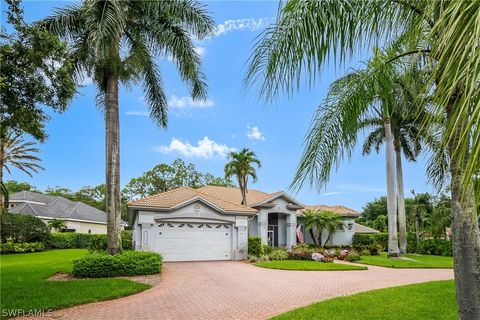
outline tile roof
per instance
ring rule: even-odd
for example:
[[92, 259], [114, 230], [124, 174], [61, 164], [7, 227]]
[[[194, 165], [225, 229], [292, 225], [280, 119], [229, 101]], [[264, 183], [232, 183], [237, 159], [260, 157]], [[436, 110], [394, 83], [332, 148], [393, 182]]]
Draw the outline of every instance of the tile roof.
[[106, 223], [106, 213], [96, 208], [81, 202], [75, 202], [60, 196], [52, 196], [29, 191], [22, 191], [11, 195], [9, 200], [13, 203], [22, 202], [9, 210], [10, 213], [18, 213], [35, 216], [64, 219], [72, 219], [83, 220]]
[[378, 233], [381, 232], [377, 230], [360, 224], [359, 223], [355, 223], [355, 230], [354, 228], [355, 233]]
[[336, 213], [342, 216], [349, 217], [357, 217], [361, 215], [356, 211], [347, 207], [339, 205], [334, 206], [322, 205], [317, 205], [311, 206], [305, 205], [305, 209], [299, 210], [299, 214], [302, 214], [304, 210], [310, 209], [311, 210], [322, 211], [326, 211]]
[[[201, 192], [216, 196], [234, 203], [242, 203], [242, 196], [239, 188], [218, 186], [205, 186], [198, 189]], [[270, 198], [274, 194], [267, 193], [257, 190], [252, 189], [248, 189], [247, 196], [247, 201], [248, 207], [256, 203], [259, 203]]]
[[246, 213], [253, 214], [257, 213], [257, 210], [240, 204], [241, 201], [237, 202], [232, 201], [227, 197], [223, 197], [223, 194], [213, 194], [202, 188], [198, 189], [195, 189], [187, 187], [181, 187], [154, 195], [138, 200], [129, 202], [126, 206], [139, 207], [153, 207], [165, 209], [171, 209], [196, 198], [201, 198], [222, 210], [228, 213]]

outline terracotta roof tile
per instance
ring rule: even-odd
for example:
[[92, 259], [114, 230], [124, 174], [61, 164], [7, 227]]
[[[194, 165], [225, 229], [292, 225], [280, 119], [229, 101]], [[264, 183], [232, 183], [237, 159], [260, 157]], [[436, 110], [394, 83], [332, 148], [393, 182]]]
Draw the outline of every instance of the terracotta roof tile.
[[359, 223], [355, 223], [355, 230], [354, 228], [355, 233], [367, 233], [369, 234], [374, 233], [378, 233], [381, 232], [377, 230], [360, 224]]
[[195, 189], [187, 187], [182, 187], [140, 199], [127, 203], [128, 206], [141, 207], [152, 207], [166, 209], [170, 209], [196, 198], [202, 198], [206, 201], [226, 212], [235, 213], [249, 213], [253, 214], [258, 211], [254, 209], [243, 205], [239, 203], [232, 202], [222, 197], [203, 192], [201, 189]]
[[361, 215], [356, 211], [347, 207], [339, 205], [336, 206], [320, 205], [309, 206], [305, 205], [305, 209], [299, 210], [299, 214], [302, 214], [304, 210], [311, 209], [309, 210], [326, 211], [336, 213], [342, 216], [350, 216], [357, 217]]

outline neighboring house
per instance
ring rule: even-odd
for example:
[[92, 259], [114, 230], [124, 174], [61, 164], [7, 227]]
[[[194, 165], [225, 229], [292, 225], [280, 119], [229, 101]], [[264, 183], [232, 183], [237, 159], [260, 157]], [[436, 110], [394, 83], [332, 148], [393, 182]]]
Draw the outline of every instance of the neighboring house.
[[[270, 244], [276, 247], [291, 247], [297, 243], [297, 217], [300, 224], [302, 223], [301, 210], [305, 208], [301, 203], [283, 192], [267, 193], [256, 190], [247, 190], [247, 205], [241, 205], [241, 194], [238, 188], [207, 186], [197, 189], [185, 187], [175, 189], [128, 203], [129, 223], [133, 226], [135, 246], [136, 250], [160, 252], [166, 261], [225, 260], [240, 260], [248, 258], [248, 236], [259, 236], [265, 244]], [[350, 244], [354, 231], [354, 219], [359, 213], [344, 207], [328, 207], [332, 208], [344, 208], [337, 213], [348, 212], [345, 216], [347, 230], [341, 235], [332, 237], [335, 244]]]
[[29, 215], [38, 217], [47, 224], [50, 220], [57, 219], [62, 220], [66, 225], [66, 229], [76, 232], [81, 233], [103, 234], [107, 233], [106, 216], [105, 212], [81, 202], [75, 202], [60, 196], [53, 196], [27, 191], [23, 191], [9, 195], [9, 212]]
[[359, 223], [355, 223], [355, 233], [364, 234], [370, 234], [379, 233], [381, 232], [377, 230], [360, 224]]

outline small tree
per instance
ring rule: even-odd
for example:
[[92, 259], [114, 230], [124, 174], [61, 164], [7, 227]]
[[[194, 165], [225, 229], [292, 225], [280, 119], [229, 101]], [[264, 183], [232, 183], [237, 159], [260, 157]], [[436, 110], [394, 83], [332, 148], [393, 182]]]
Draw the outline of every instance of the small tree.
[[227, 163], [224, 170], [225, 172], [225, 179], [229, 179], [233, 176], [237, 177], [239, 186], [242, 196], [242, 205], [247, 205], [248, 179], [250, 177], [252, 177], [254, 183], [257, 179], [256, 168], [254, 167], [255, 163], [259, 169], [261, 166], [261, 162], [256, 158], [256, 154], [252, 151], [247, 148], [243, 148], [240, 152], [232, 152], [228, 155], [231, 161]]
[[53, 229], [58, 232], [62, 231], [60, 230], [67, 227], [66, 226], [65, 222], [59, 219], [54, 219], [50, 221], [49, 221], [47, 225], [47, 226], [49, 229], [49, 230]]

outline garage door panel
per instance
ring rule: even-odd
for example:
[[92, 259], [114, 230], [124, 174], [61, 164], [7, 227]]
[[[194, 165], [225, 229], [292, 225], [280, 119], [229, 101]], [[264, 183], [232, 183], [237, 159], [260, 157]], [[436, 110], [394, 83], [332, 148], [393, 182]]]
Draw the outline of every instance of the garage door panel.
[[165, 261], [188, 261], [211, 260], [231, 260], [232, 226], [228, 224], [183, 223], [177, 223], [171, 222], [157, 224], [155, 230], [155, 241], [153, 250], [163, 255]]

